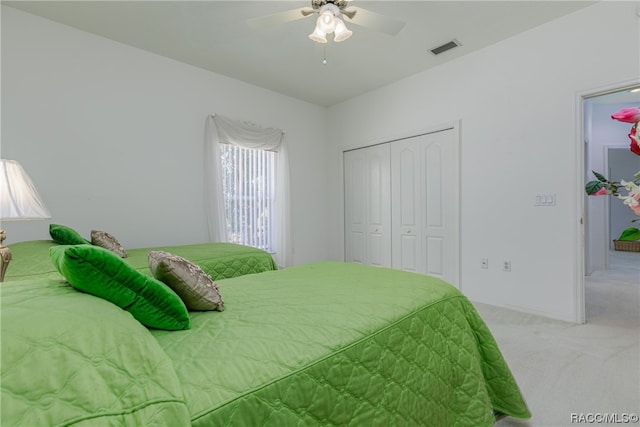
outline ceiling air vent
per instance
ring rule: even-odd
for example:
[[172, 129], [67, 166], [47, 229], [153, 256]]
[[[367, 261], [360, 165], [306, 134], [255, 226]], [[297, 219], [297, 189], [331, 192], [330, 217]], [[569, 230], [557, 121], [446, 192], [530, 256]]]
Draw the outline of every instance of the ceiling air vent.
[[456, 40], [452, 40], [448, 42], [437, 47], [430, 49], [430, 52], [435, 55], [438, 55], [444, 52], [459, 46], [462, 44]]

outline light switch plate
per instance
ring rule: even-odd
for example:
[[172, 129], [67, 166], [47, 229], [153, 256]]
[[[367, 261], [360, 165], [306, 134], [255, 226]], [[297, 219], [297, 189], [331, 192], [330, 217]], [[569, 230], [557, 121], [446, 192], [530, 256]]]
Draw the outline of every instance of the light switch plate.
[[556, 204], [556, 193], [538, 193], [535, 197], [535, 206], [555, 206]]

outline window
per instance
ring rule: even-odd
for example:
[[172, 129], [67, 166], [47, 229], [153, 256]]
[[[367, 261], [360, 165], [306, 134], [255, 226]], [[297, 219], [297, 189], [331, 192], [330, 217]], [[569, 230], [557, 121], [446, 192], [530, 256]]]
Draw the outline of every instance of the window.
[[271, 252], [275, 251], [274, 232], [275, 204], [275, 178], [276, 152], [270, 151], [244, 148], [228, 144], [221, 144], [222, 180], [226, 221], [227, 241], [257, 247]]
[[282, 129], [260, 127], [250, 122], [234, 120], [213, 114], [207, 118], [204, 149], [205, 209], [210, 241], [216, 242], [229, 241], [263, 248], [272, 254], [277, 266], [284, 267], [292, 265], [291, 223], [290, 219], [289, 166], [287, 150]]

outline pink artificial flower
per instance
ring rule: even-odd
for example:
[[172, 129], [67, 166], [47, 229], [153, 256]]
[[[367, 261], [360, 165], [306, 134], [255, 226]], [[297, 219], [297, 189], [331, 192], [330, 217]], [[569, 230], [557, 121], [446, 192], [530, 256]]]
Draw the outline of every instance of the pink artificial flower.
[[636, 123], [640, 121], [640, 108], [634, 107], [630, 108], [626, 108], [614, 113], [611, 117], [616, 120], [623, 122], [630, 123]]
[[608, 195], [609, 193], [606, 188], [602, 187], [604, 188], [602, 188], [596, 192], [591, 195], [595, 196], [604, 195]]
[[628, 136], [629, 137], [631, 141], [630, 146], [630, 150], [635, 154], [639, 156], [640, 156], [640, 132], [638, 132], [638, 126], [637, 122], [631, 129], [631, 130]]

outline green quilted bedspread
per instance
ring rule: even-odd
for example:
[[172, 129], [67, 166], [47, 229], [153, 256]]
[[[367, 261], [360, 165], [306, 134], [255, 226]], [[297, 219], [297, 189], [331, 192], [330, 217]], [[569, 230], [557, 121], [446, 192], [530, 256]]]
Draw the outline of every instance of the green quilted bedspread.
[[[247, 246], [229, 243], [205, 243], [188, 245], [127, 249], [128, 256], [123, 260], [144, 274], [151, 275], [148, 266], [147, 252], [154, 250], [163, 250], [185, 258], [197, 264], [215, 280], [278, 269], [270, 254], [263, 250]], [[57, 244], [50, 240], [33, 240], [9, 245], [13, 255], [13, 259], [10, 264], [6, 274], [5, 280], [10, 281], [40, 278], [58, 279], [62, 277], [55, 268], [49, 257], [49, 248]]]
[[1, 371], [0, 393], [1, 417], [0, 424], [4, 427], [97, 426], [188, 426], [190, 422], [181, 387], [170, 360], [146, 329], [127, 312], [104, 300], [77, 291], [61, 280], [8, 281], [0, 285]]
[[341, 263], [325, 262], [219, 281], [227, 310], [220, 313], [192, 313], [191, 330], [179, 332], [151, 331], [174, 364], [194, 426], [293, 426], [305, 425], [354, 426], [491, 426], [500, 413], [526, 419], [531, 416], [517, 386], [491, 334], [469, 301], [453, 287], [435, 278], [400, 271]]
[[[191, 330], [172, 332], [146, 329], [127, 312], [106, 301], [74, 290], [58, 275], [46, 259], [25, 254], [47, 252], [53, 242], [39, 241], [10, 246], [14, 254], [7, 281], [0, 286], [1, 368], [1, 426], [280, 426], [491, 426], [501, 414], [527, 419], [531, 415], [492, 335], [469, 301], [453, 286], [432, 277], [400, 271], [335, 262], [324, 262], [218, 280], [226, 304], [223, 312], [191, 312]], [[178, 255], [205, 263], [204, 248], [194, 245]], [[146, 269], [146, 256], [133, 250], [128, 262], [142, 271]]]

